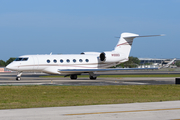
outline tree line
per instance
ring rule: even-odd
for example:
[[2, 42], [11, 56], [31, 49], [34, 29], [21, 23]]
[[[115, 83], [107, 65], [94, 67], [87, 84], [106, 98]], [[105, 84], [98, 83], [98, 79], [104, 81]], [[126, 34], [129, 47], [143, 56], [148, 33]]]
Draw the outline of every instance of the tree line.
[[128, 61], [120, 64], [115, 67], [129, 68], [135, 68], [139, 66], [140, 64], [140, 60], [136, 57], [130, 56]]
[[176, 61], [175, 65], [178, 67], [180, 67], [180, 61]]
[[8, 65], [10, 63], [16, 59], [17, 58], [10, 58], [6, 61], [0, 60], [0, 67], [4, 67]]

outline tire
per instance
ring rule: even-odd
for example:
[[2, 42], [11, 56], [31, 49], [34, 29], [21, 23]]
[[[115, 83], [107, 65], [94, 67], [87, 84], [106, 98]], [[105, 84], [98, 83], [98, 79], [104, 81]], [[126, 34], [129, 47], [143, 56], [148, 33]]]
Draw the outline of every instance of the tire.
[[96, 80], [97, 77], [91, 76], [90, 77], [91, 80]]
[[70, 75], [70, 78], [74, 80], [77, 79], [77, 75]]
[[22, 79], [20, 77], [16, 77], [16, 80], [19, 81]]

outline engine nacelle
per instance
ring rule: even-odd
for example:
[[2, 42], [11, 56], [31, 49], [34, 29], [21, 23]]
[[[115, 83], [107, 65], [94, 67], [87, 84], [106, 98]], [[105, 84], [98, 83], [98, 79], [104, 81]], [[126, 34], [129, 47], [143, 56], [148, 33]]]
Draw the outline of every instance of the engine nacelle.
[[114, 52], [102, 52], [99, 56], [100, 63], [101, 62], [120, 62], [118, 61], [122, 60], [122, 55], [121, 57], [120, 53]]

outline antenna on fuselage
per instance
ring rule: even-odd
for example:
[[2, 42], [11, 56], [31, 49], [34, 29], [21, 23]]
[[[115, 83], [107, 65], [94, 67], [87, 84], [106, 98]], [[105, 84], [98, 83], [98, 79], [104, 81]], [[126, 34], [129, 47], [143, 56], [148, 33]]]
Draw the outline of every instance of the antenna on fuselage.
[[49, 54], [52, 55], [52, 52]]

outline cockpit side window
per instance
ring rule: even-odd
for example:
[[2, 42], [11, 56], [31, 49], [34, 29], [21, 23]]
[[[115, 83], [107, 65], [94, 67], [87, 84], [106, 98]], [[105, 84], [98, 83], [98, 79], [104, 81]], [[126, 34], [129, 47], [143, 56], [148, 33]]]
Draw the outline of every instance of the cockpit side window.
[[17, 58], [13, 61], [20, 61], [24, 58]]
[[29, 59], [27, 58], [17, 58], [13, 61], [27, 61]]
[[29, 59], [27, 58], [23, 58], [22, 61], [27, 61]]

